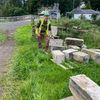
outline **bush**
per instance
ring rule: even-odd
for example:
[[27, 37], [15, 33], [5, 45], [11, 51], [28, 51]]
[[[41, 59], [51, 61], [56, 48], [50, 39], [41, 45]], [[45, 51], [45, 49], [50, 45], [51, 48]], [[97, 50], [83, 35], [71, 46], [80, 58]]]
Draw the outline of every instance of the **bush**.
[[97, 14], [93, 14], [91, 17], [94, 22], [97, 18]]
[[9, 16], [18, 16], [27, 14], [25, 10], [22, 8], [17, 7], [13, 7], [9, 9]]
[[80, 18], [82, 20], [86, 20], [86, 17], [83, 15], [81, 15]]
[[63, 19], [55, 20], [51, 20], [51, 22], [52, 24], [57, 26], [61, 26], [72, 29], [73, 27], [74, 26], [75, 26], [79, 29], [84, 29], [82, 30], [87, 29], [89, 29], [94, 26], [89, 22], [91, 21], [81, 20], [76, 20], [72, 19], [62, 18]]
[[100, 26], [100, 19], [96, 19], [98, 20], [94, 20], [92, 23], [97, 25]]
[[6, 38], [5, 34], [0, 33], [0, 43], [4, 42]]

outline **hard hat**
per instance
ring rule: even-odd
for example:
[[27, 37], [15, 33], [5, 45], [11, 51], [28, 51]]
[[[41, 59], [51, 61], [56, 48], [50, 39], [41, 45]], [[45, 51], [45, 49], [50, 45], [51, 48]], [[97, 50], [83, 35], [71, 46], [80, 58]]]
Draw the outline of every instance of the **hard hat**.
[[47, 11], [45, 11], [44, 14], [44, 16], [49, 16], [49, 12]]

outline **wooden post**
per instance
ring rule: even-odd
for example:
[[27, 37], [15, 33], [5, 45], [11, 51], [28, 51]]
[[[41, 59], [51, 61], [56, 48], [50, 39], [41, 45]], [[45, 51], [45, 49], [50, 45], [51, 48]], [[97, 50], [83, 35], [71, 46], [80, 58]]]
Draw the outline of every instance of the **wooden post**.
[[31, 20], [32, 30], [32, 37], [36, 36], [35, 35], [35, 27], [34, 18], [35, 17], [31, 16]]

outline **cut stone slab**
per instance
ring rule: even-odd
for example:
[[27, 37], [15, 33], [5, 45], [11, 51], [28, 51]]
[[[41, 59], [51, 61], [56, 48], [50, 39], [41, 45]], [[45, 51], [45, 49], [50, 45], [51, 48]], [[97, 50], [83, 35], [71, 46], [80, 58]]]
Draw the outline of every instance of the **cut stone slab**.
[[63, 40], [61, 39], [50, 39], [49, 44], [49, 48], [50, 46], [51, 51], [54, 50], [64, 50], [65, 48], [63, 45]]
[[59, 36], [55, 36], [52, 38], [56, 39], [59, 39]]
[[84, 44], [83, 43], [82, 49], [87, 49], [87, 46]]
[[74, 98], [76, 97], [73, 96], [68, 97], [60, 100], [78, 100]]
[[73, 54], [71, 54], [78, 51], [79, 50], [71, 49], [66, 49], [68, 50], [64, 50], [63, 52], [65, 56], [66, 59], [70, 59], [73, 58]]
[[51, 26], [51, 32], [54, 37], [57, 35], [57, 26]]
[[74, 97], [78, 100], [100, 100], [100, 86], [99, 86], [94, 82], [86, 76], [84, 75], [76, 75], [78, 76], [74, 76], [70, 78], [69, 87]]
[[100, 49], [82, 49], [83, 52], [87, 53], [90, 57], [91, 59], [100, 64]]
[[50, 39], [49, 44], [49, 46], [56, 47], [62, 47], [63, 45], [63, 40], [61, 39]]
[[55, 50], [51, 52], [53, 57], [53, 61], [58, 64], [62, 63], [65, 59], [65, 57], [63, 53], [59, 50]]
[[73, 45], [68, 45], [68, 49], [69, 48], [77, 50], [80, 50], [81, 48], [77, 46]]
[[62, 51], [66, 49], [65, 48], [64, 46], [60, 47], [50, 47], [50, 49], [51, 51], [58, 50]]
[[83, 39], [73, 38], [68, 37], [68, 38], [65, 39], [67, 45], [73, 45], [77, 46], [81, 48], [83, 46], [84, 42], [84, 40]]
[[73, 53], [73, 59], [80, 62], [87, 63], [89, 62], [89, 55], [83, 52], [79, 52], [81, 51]]

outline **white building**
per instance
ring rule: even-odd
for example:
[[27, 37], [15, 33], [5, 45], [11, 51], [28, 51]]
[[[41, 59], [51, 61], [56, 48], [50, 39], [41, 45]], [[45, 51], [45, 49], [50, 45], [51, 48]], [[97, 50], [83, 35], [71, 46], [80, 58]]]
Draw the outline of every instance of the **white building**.
[[92, 15], [97, 15], [97, 18], [100, 18], [100, 12], [98, 11], [93, 10], [89, 9], [82, 9], [79, 7], [77, 8], [72, 10], [70, 13], [73, 14], [73, 19], [80, 19], [82, 15], [83, 16], [88, 20], [92, 20]]

